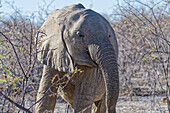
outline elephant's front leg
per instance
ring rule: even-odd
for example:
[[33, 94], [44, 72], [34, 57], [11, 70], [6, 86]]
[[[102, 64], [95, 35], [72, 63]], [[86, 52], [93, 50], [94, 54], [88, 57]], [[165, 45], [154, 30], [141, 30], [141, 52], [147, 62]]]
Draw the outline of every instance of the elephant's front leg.
[[55, 85], [53, 87], [52, 84], [53, 84], [52, 81], [53, 77], [57, 74], [57, 71], [56, 70], [44, 65], [42, 77], [40, 83], [38, 92], [37, 97], [37, 102], [35, 110], [36, 113], [41, 113], [45, 112], [46, 113], [51, 112], [49, 113], [53, 112], [53, 111], [55, 107], [57, 95], [56, 96], [57, 92], [57, 89]]
[[97, 79], [96, 78], [96, 68], [92, 69], [89, 68], [89, 69], [85, 71], [80, 75], [76, 75], [79, 76], [83, 76], [82, 80], [77, 84], [76, 83], [75, 90], [73, 100], [73, 104], [75, 112], [76, 113], [91, 113], [92, 111], [92, 105], [94, 100], [96, 88]]

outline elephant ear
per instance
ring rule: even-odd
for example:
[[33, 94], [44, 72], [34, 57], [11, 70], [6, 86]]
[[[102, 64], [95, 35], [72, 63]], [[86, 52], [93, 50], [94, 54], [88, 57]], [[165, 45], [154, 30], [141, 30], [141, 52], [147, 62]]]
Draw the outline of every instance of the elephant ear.
[[74, 68], [73, 61], [67, 50], [65, 43], [63, 39], [64, 24], [60, 22], [59, 24], [55, 17], [50, 15], [49, 15], [45, 22], [44, 23], [41, 27], [40, 29], [41, 33], [38, 38], [38, 44], [37, 59], [42, 63], [45, 65], [49, 66], [63, 72], [70, 72], [75, 69]]

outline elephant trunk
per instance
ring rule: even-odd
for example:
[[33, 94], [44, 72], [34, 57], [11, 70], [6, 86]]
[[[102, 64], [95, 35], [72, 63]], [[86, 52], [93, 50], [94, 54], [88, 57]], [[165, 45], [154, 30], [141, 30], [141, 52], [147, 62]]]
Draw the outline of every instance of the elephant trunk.
[[116, 105], [119, 93], [119, 80], [118, 71], [117, 60], [115, 52], [113, 48], [113, 47], [109, 41], [108, 43], [94, 44], [89, 45], [88, 47], [90, 55], [93, 61], [95, 61], [99, 66], [101, 68], [105, 83], [106, 91], [106, 102], [107, 112], [110, 113], [116, 112]]

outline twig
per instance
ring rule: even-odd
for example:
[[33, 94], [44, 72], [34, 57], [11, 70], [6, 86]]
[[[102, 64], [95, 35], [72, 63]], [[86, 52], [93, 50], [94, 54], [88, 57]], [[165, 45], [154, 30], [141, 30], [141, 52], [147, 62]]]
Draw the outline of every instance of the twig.
[[30, 111], [26, 108], [20, 105], [12, 100], [7, 96], [0, 91], [0, 96], [2, 96], [13, 104], [17, 107], [24, 111], [28, 113], [33, 113]]
[[13, 49], [15, 55], [17, 59], [17, 61], [23, 73], [25, 78], [28, 79], [23, 69], [21, 64], [17, 53], [13, 44], [10, 40], [5, 34], [0, 31], [0, 33], [4, 38], [8, 40], [8, 41], [11, 45]]
[[[37, 50], [39, 50], [37, 49], [38, 36], [39, 36], [39, 34], [41, 33], [39, 30], [36, 35], [36, 41], [35, 41], [36, 52], [35, 53], [33, 53], [33, 55], [35, 55], [34, 61], [32, 66], [29, 66], [29, 68], [26, 73], [28, 75], [28, 77], [30, 77], [30, 73], [32, 73], [37, 59], [37, 53], [39, 52]], [[32, 54], [32, 53], [31, 53]], [[31, 65], [31, 64], [30, 65]]]
[[[57, 95], [59, 91], [60, 93], [62, 89], [64, 89], [69, 82], [75, 75], [78, 71], [76, 70], [75, 72], [71, 73], [64, 74], [64, 76], [55, 82], [53, 83], [52, 84], [45, 92], [46, 93], [42, 96], [44, 97], [42, 97], [33, 104], [29, 109], [30, 109], [35, 105], [41, 101], [47, 94], [48, 91], [52, 93], [54, 93], [49, 96], [56, 95]], [[51, 91], [51, 88], [55, 86], [57, 84], [61, 85], [64, 84], [60, 90], [55, 93]], [[66, 82], [65, 80], [63, 84], [63, 81], [61, 84], [60, 82], [69, 76], [70, 77]]]

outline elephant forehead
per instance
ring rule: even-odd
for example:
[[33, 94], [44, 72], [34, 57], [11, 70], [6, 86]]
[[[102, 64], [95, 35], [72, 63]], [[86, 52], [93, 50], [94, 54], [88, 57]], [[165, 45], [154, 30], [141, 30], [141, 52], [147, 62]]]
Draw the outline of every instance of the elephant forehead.
[[68, 24], [72, 24], [76, 21], [83, 20], [81, 21], [88, 20], [92, 19], [93, 21], [95, 21], [95, 20], [93, 20], [94, 19], [99, 20], [104, 19], [100, 17], [103, 17], [101, 15], [97, 13], [92, 10], [88, 9], [79, 9], [81, 10], [71, 11], [66, 17], [66, 23]]
[[78, 20], [77, 18], [77, 20], [73, 22], [74, 21], [69, 21], [69, 23], [67, 27], [71, 34], [72, 34], [77, 30], [79, 30], [85, 33], [86, 37], [88, 35], [94, 35], [92, 36], [99, 34], [108, 35], [109, 30], [107, 29], [109, 28], [106, 22], [102, 19], [98, 17], [96, 17], [93, 15], [87, 15], [85, 16], [80, 16]]
[[82, 25], [84, 28], [85, 29], [90, 31], [88, 32], [97, 33], [95, 34], [104, 33], [108, 34], [108, 29], [110, 29], [110, 25], [107, 21], [106, 18], [105, 20], [103, 16], [102, 18], [102, 16], [98, 14], [93, 14], [95, 15], [89, 14], [91, 15], [86, 15], [83, 19]]

